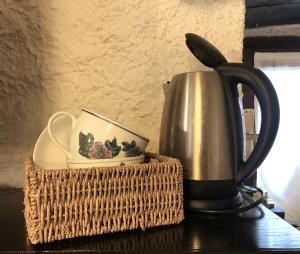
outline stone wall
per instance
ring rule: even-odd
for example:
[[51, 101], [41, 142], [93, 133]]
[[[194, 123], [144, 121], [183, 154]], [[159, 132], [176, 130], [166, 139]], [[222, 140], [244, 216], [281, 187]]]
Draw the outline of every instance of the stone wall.
[[0, 185], [23, 186], [23, 158], [32, 153], [34, 144], [40, 133], [45, 127], [48, 119], [55, 111], [64, 110], [78, 115], [80, 107], [91, 109], [126, 125], [150, 138], [149, 150], [158, 151], [160, 119], [164, 100], [162, 88], [162, 84], [176, 73], [197, 70], [201, 67], [185, 46], [185, 32], [194, 32], [208, 39], [219, 48], [230, 61], [241, 61], [244, 24], [244, 0], [155, 0], [151, 1], [135, 0], [124, 1], [120, 0], [107, 1], [103, 0], [66, 0], [36, 1], [2, 0], [0, 4], [0, 133]]

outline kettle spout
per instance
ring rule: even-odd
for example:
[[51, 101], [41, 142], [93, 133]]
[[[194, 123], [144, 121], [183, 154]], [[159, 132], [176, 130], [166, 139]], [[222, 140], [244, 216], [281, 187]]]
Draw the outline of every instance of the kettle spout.
[[168, 81], [162, 85], [163, 87], [163, 89], [165, 97], [166, 97], [166, 96], [168, 92], [169, 87], [171, 82], [169, 81]]

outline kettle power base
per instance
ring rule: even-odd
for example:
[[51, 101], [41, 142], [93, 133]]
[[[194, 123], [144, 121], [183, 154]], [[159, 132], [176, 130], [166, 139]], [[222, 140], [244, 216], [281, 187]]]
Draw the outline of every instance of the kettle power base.
[[239, 192], [234, 196], [229, 198], [216, 200], [185, 200], [185, 204], [186, 208], [192, 211], [199, 212], [206, 210], [218, 210], [234, 208], [239, 207], [243, 202], [243, 198], [240, 192]]

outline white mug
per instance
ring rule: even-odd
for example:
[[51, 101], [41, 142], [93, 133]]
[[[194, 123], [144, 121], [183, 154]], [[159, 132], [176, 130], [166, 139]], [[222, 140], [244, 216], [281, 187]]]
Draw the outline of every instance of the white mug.
[[[51, 116], [48, 122], [48, 132], [50, 137], [60, 150], [66, 154], [67, 160], [86, 161], [98, 159], [110, 159], [139, 156], [143, 154], [148, 143], [149, 139], [128, 129], [124, 126], [98, 114], [82, 108], [78, 118], [67, 112], [58, 112]], [[63, 146], [57, 139], [53, 126], [52, 126], [55, 119], [62, 115], [68, 116], [72, 121], [72, 128], [71, 133], [66, 133], [66, 135], [70, 135], [70, 144], [68, 148]]]

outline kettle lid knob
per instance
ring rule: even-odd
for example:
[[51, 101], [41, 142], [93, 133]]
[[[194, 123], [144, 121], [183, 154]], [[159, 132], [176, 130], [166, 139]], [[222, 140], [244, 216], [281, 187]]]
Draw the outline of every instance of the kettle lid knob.
[[187, 33], [186, 35], [185, 33], [186, 40], [186, 44], [187, 46], [196, 58], [205, 65], [211, 68], [214, 68], [219, 65], [227, 62], [226, 58], [223, 55], [218, 49], [206, 40], [203, 38], [195, 34], [191, 33]]

